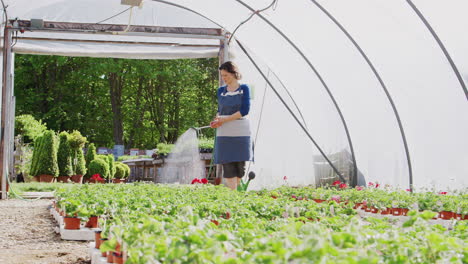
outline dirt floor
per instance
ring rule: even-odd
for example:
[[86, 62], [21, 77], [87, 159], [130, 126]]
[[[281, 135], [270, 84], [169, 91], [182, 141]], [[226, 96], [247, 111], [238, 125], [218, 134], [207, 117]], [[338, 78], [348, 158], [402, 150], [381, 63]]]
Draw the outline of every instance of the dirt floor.
[[5, 264], [27, 264], [32, 263], [37, 264], [41, 263], [68, 264], [75, 263], [80, 264], [91, 263], [88, 251], [88, 246], [89, 242], [69, 241], [61, 240], [60, 235], [55, 233], [54, 229], [57, 224], [49, 212], [48, 208], [51, 204], [51, 199], [44, 199], [32, 201], [26, 200], [11, 199], [9, 200], [0, 200], [0, 263]]

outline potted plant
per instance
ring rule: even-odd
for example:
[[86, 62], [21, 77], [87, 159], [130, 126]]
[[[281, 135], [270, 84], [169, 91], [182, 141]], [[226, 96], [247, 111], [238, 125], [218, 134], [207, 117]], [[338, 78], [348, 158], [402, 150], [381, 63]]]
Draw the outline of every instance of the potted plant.
[[69, 134], [66, 132], [61, 132], [59, 135], [59, 140], [60, 138], [59, 145], [57, 155], [57, 160], [59, 171], [58, 182], [68, 182], [68, 181], [73, 173], [72, 166], [72, 159], [71, 155], [72, 151], [69, 142]]
[[58, 175], [59, 171], [57, 161], [57, 141], [56, 136], [54, 132], [49, 130], [44, 133], [43, 143], [40, 150], [39, 157], [37, 165], [38, 166], [36, 174], [39, 175], [39, 180], [42, 182], [53, 182]]
[[109, 166], [107, 160], [106, 161], [102, 159], [98, 158], [90, 162], [88, 172], [88, 174], [93, 175], [99, 174], [100, 179], [95, 178], [93, 179], [89, 179], [90, 182], [103, 182], [105, 181], [103, 177], [101, 177], [109, 174]]
[[69, 144], [71, 149], [72, 157], [73, 173], [71, 177], [71, 180], [76, 183], [81, 183], [83, 177], [86, 173], [86, 163], [83, 152], [83, 148], [87, 141], [86, 137], [83, 137], [80, 132], [75, 130], [69, 136]]

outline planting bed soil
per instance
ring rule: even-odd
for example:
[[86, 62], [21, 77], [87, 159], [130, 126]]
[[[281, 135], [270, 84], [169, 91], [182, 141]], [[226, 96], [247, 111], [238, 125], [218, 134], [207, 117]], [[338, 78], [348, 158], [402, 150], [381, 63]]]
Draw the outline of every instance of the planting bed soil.
[[48, 208], [51, 204], [51, 200], [47, 199], [31, 201], [27, 200], [12, 199], [10, 200], [0, 200], [0, 263], [6, 263], [10, 264], [49, 263], [63, 264], [74, 263], [81, 264], [90, 263], [88, 251], [88, 242], [69, 241], [61, 240], [60, 235], [55, 232], [56, 223], [50, 214]]

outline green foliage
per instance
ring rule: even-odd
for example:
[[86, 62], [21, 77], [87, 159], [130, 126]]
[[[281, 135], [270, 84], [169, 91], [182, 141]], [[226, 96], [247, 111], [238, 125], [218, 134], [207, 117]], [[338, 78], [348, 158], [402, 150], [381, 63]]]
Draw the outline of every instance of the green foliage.
[[109, 167], [109, 175], [108, 177], [109, 179], [113, 179], [116, 172], [115, 162], [114, 159], [114, 155], [112, 154], [111, 154], [107, 155], [107, 156]]
[[76, 175], [85, 175], [87, 170], [86, 167], [86, 163], [82, 148], [80, 148], [75, 151], [76, 163], [75, 168], [74, 170]]
[[34, 182], [30, 182], [28, 183], [12, 183], [12, 188], [13, 188], [15, 192], [20, 193], [18, 194], [25, 192], [52, 192], [56, 190], [65, 186], [67, 184], [63, 183], [48, 183]]
[[47, 129], [46, 124], [43, 124], [41, 120], [37, 121], [32, 115], [27, 114], [23, 115], [16, 116], [15, 121], [15, 136], [20, 135], [22, 135], [25, 143], [35, 142], [34, 141], [37, 137], [43, 134], [46, 129]]
[[38, 166], [37, 170], [36, 175], [52, 175], [56, 177], [58, 176], [59, 172], [57, 161], [57, 153], [58, 145], [57, 138], [54, 132], [49, 130], [44, 133], [43, 143], [41, 145], [38, 162]]
[[132, 156], [128, 155], [124, 155], [119, 157], [118, 157], [117, 161], [121, 161], [137, 159], [150, 158], [151, 158], [151, 156], [145, 155]]
[[90, 175], [93, 175], [89, 173], [89, 166], [92, 160], [96, 159], [97, 154], [96, 153], [96, 148], [94, 144], [95, 143], [90, 143], [92, 144], [89, 144], [86, 155], [85, 154], [85, 159], [87, 168], [87, 172], [86, 177], [90, 177]]
[[61, 132], [59, 135], [59, 140], [60, 138], [59, 145], [57, 155], [57, 159], [59, 170], [59, 175], [62, 176], [70, 176], [74, 174], [72, 164], [72, 150], [70, 146], [69, 138], [69, 134], [66, 132]]
[[[69, 131], [78, 130], [90, 141], [102, 146], [112, 147], [115, 143], [113, 133], [114, 119], [110, 97], [110, 82], [116, 78], [124, 88], [116, 99], [120, 104], [124, 143], [125, 146], [149, 149], [155, 148], [156, 142], [173, 142], [190, 127], [208, 125], [216, 111], [216, 90], [218, 86], [218, 62], [217, 58], [205, 59], [158, 60], [143, 60], [73, 57], [28, 55], [18, 54], [15, 58], [15, 90], [18, 115], [31, 114], [47, 123], [48, 128], [57, 131]], [[214, 130], [206, 130], [206, 136], [212, 137]]]
[[130, 175], [131, 171], [130, 167], [126, 164], [122, 164], [125, 166], [123, 166], [125, 170], [125, 174], [124, 178], [128, 178]]
[[69, 135], [69, 143], [71, 148], [75, 150], [81, 148], [83, 148], [87, 141], [86, 137], [83, 137], [79, 131], [75, 130]]
[[165, 155], [169, 154], [172, 150], [174, 146], [174, 144], [158, 143], [157, 146], [157, 153], [161, 155], [161, 154]]
[[38, 174], [38, 166], [40, 158], [41, 148], [43, 147], [44, 137], [43, 135], [36, 137], [35, 147], [34, 145], [33, 154], [31, 160], [30, 176], [37, 176]]
[[98, 174], [103, 178], [107, 178], [109, 174], [109, 165], [107, 161], [100, 158], [98, 158], [96, 159], [91, 161], [89, 165], [88, 174], [91, 175]]
[[126, 164], [119, 162], [115, 162], [116, 172], [114, 176], [115, 178], [120, 179], [127, 178], [129, 173], [127, 173], [127, 169], [130, 170], [129, 166]]
[[210, 138], [202, 137], [199, 139], [199, 143], [198, 145], [200, 149], [214, 149], [214, 138]]

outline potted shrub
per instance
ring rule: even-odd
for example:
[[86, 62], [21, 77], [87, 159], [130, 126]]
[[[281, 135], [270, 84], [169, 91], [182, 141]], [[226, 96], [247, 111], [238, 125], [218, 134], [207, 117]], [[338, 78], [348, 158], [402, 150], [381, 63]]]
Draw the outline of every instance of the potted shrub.
[[85, 179], [89, 179], [94, 173], [90, 173], [89, 170], [89, 168], [91, 161], [95, 160], [97, 155], [96, 152], [96, 148], [93, 142], [92, 144], [89, 144], [85, 157], [86, 169]]
[[60, 142], [59, 140], [59, 145], [57, 155], [57, 160], [59, 171], [59, 175], [57, 180], [60, 182], [68, 182], [68, 181], [73, 173], [72, 164], [72, 159], [71, 155], [72, 151], [70, 147], [69, 140], [69, 134], [66, 132], [61, 132], [59, 136]]
[[118, 183], [122, 182], [123, 178], [124, 180], [126, 176], [126, 167], [128, 167], [129, 166], [120, 162], [116, 162], [115, 165], [116, 172], [115, 173], [113, 181], [114, 183]]
[[115, 162], [114, 159], [114, 155], [112, 154], [108, 154], [107, 157], [109, 168], [109, 174], [107, 178], [108, 178], [109, 182], [113, 179], [116, 172]]
[[39, 175], [39, 180], [42, 182], [53, 182], [58, 175], [59, 171], [57, 161], [57, 153], [58, 145], [56, 137], [54, 131], [49, 130], [44, 133], [43, 143], [40, 150], [38, 162], [37, 175]]
[[[103, 159], [98, 158], [90, 162], [88, 172], [88, 174], [92, 175], [96, 175], [97, 174], [101, 177], [109, 174], [109, 167], [108, 162], [103, 160]], [[92, 181], [97, 182], [95, 181], [100, 179], [95, 179]]]
[[81, 183], [83, 177], [86, 173], [86, 163], [83, 152], [83, 148], [87, 141], [86, 137], [83, 137], [80, 132], [75, 130], [69, 136], [69, 143], [71, 150], [72, 155], [73, 175], [71, 176], [71, 180], [76, 183]]

